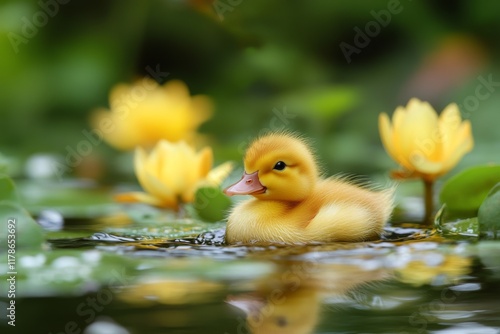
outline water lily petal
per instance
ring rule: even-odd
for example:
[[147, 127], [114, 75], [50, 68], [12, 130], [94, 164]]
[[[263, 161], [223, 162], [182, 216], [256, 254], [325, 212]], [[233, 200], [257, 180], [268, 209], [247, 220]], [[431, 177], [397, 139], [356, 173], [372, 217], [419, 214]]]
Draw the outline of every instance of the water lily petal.
[[[408, 105], [411, 105], [409, 110], [401, 125], [400, 134], [401, 152], [410, 162], [414, 160], [420, 160], [435, 161], [439, 160], [439, 155], [441, 151], [441, 142], [439, 136], [438, 121], [438, 117], [436, 112], [428, 103], [416, 101], [416, 99], [412, 99]], [[416, 157], [424, 156], [424, 160]]]
[[207, 176], [210, 171], [211, 168], [213, 163], [213, 155], [212, 150], [210, 147], [206, 147], [198, 153], [198, 157], [197, 157], [199, 162], [198, 171], [198, 176], [199, 178], [203, 178]]
[[133, 88], [133, 86], [126, 84], [118, 84], [114, 86], [110, 92], [109, 97], [109, 101], [111, 108], [114, 108], [124, 103], [124, 99], [126, 99], [126, 97], [130, 95]]
[[412, 170], [414, 169], [410, 162], [409, 163], [409, 158], [405, 151], [403, 150], [401, 145], [402, 141], [400, 137], [404, 135], [404, 130], [401, 130], [407, 116], [408, 112], [404, 107], [400, 106], [396, 108], [396, 109], [393, 115], [393, 124], [392, 143], [394, 154], [393, 160], [394, 159], [403, 167], [408, 170]]
[[436, 162], [428, 160], [423, 156], [419, 157], [420, 156], [413, 156], [411, 161], [413, 166], [415, 170], [421, 174], [425, 174], [434, 175], [432, 174], [440, 175], [442, 170], [443, 170], [444, 166], [443, 162], [439, 161], [440, 162]]
[[146, 172], [146, 176], [148, 180], [148, 189], [145, 189], [146, 191], [161, 201], [165, 207], [177, 208], [178, 204], [178, 200], [177, 198], [178, 194], [170, 189], [167, 185], [162, 183], [158, 178]]
[[469, 120], [465, 120], [467, 121], [462, 122], [461, 126], [458, 132], [458, 136], [457, 140], [460, 141], [466, 142], [465, 146], [468, 152], [472, 150], [474, 146], [474, 142], [472, 134], [472, 128], [471, 124]]
[[444, 161], [445, 162], [444, 171], [446, 172], [452, 169], [466, 153], [470, 152], [474, 146], [471, 128], [471, 125], [469, 121], [464, 121], [459, 128], [455, 137], [454, 144], [449, 154]]
[[407, 112], [406, 111], [404, 107], [400, 106], [398, 107], [397, 107], [393, 115], [393, 127], [395, 132], [398, 132], [401, 127], [402, 124]]
[[193, 148], [186, 143], [183, 142], [179, 144], [180, 148], [178, 157], [179, 161], [178, 160], [179, 166], [183, 169], [178, 171], [179, 175], [182, 173], [184, 181], [183, 187], [178, 190], [183, 193], [187, 189], [192, 189], [198, 181], [200, 177], [198, 173], [199, 165], [198, 155]]
[[181, 102], [189, 99], [190, 97], [189, 90], [186, 84], [183, 82], [179, 80], [169, 80], [163, 87], [163, 91], [170, 101]]
[[226, 162], [211, 170], [208, 174], [206, 180], [207, 184], [214, 186], [219, 186], [223, 181], [223, 180], [227, 178], [233, 169], [234, 165], [232, 162]]
[[381, 114], [379, 118], [379, 129], [383, 144], [391, 157], [404, 167], [403, 171], [397, 173], [398, 177], [407, 178], [417, 176], [428, 180], [432, 180], [442, 175], [455, 166], [464, 154], [471, 150], [473, 146], [473, 140], [469, 121], [462, 122], [461, 116], [457, 105], [453, 103], [447, 106], [439, 116], [429, 103], [412, 98], [405, 107], [398, 107], [394, 113], [392, 128], [387, 115]]
[[152, 152], [148, 156], [142, 148], [137, 148], [134, 163], [135, 161], [135, 169], [138, 180], [144, 190], [148, 193], [158, 198], [163, 202], [172, 203], [172, 205], [176, 204], [175, 194], [172, 190], [164, 186], [162, 182], [158, 177], [158, 173], [163, 169], [163, 160], [165, 156], [165, 149], [168, 149], [168, 143], [165, 144], [159, 143]]
[[192, 147], [183, 141], [175, 143], [161, 140], [149, 154], [142, 148], [137, 148], [134, 159], [135, 170], [139, 182], [146, 193], [129, 193], [118, 196], [118, 201], [141, 202], [161, 207], [167, 207], [178, 211], [180, 202], [186, 203], [194, 201], [195, 193], [199, 186], [204, 184], [213, 186], [220, 183], [229, 173], [232, 168], [231, 163], [226, 163], [211, 171], [213, 156], [212, 149], [208, 147], [198, 152]]
[[423, 106], [424, 102], [420, 100], [417, 98], [411, 98], [407, 104], [405, 109], [408, 113], [413, 112], [418, 112]]
[[130, 127], [130, 124], [117, 121], [117, 115], [101, 108], [94, 111], [91, 116], [90, 122], [93, 128], [97, 130], [109, 144], [120, 149], [125, 150], [133, 149], [135, 147], [138, 140], [138, 134], [134, 127]]
[[379, 116], [379, 131], [383, 145], [388, 153], [392, 158], [397, 160], [397, 154], [394, 147], [393, 133], [393, 129], [390, 122], [388, 115], [385, 113], [381, 113]]
[[148, 157], [145, 151], [141, 148], [137, 148], [135, 152], [134, 159], [134, 167], [137, 179], [138, 179], [139, 183], [143, 188], [143, 189], [147, 187], [146, 168]]
[[131, 85], [119, 84], [111, 90], [109, 99], [110, 110], [104, 110], [96, 111], [91, 120], [93, 127], [101, 131], [105, 140], [114, 147], [125, 150], [133, 149], [138, 146], [151, 147], [161, 140], [165, 139], [174, 142], [191, 139], [197, 128], [212, 115], [213, 106], [209, 98], [203, 95], [191, 96], [185, 83], [177, 80], [169, 81], [162, 86], [151, 79], [145, 78]]
[[164, 141], [160, 141], [154, 148], [150, 153], [147, 158], [145, 167], [148, 172], [157, 177], [161, 180], [161, 175], [164, 168], [164, 163], [165, 157], [169, 157], [171, 154], [169, 147], [170, 143]]
[[211, 99], [206, 96], [200, 95], [194, 96], [191, 100], [191, 109], [193, 112], [192, 116], [197, 123], [200, 124], [206, 121], [212, 116], [214, 107]]
[[195, 187], [184, 194], [183, 197], [187, 199], [192, 198], [194, 199], [194, 195], [197, 189], [204, 186], [211, 187], [218, 187], [223, 181], [230, 173], [233, 169], [234, 164], [231, 162], [227, 162], [220, 165], [209, 172], [205, 179], [201, 179], [195, 186]]
[[439, 128], [441, 136], [443, 151], [443, 159], [450, 155], [453, 148], [457, 144], [455, 144], [457, 132], [460, 126], [462, 121], [458, 107], [455, 103], [451, 103], [442, 112], [439, 118]]
[[391, 126], [388, 116], [384, 113], [380, 114], [379, 119], [379, 131], [385, 148], [388, 153], [394, 160], [407, 169], [411, 170], [413, 167], [408, 161], [408, 157], [401, 151], [400, 140], [399, 138], [400, 132], [398, 129], [400, 129], [404, 121], [406, 115], [406, 111], [402, 107], [398, 107], [393, 117], [394, 122]]
[[400, 106], [398, 107], [397, 107], [394, 113], [392, 118], [393, 122], [392, 127], [392, 136], [391, 140], [392, 142], [393, 150], [396, 156], [400, 156], [402, 155], [400, 143], [401, 127], [403, 123], [406, 116], [407, 112], [404, 107]]
[[189, 162], [186, 158], [186, 150], [185, 143], [181, 142], [176, 144], [165, 141], [161, 141], [160, 146], [161, 150], [159, 151], [158, 162], [162, 166], [157, 171], [156, 176], [160, 179], [163, 184], [167, 185], [171, 191], [178, 194], [182, 192], [184, 188], [188, 186], [189, 182], [189, 169], [193, 167], [189, 166]]

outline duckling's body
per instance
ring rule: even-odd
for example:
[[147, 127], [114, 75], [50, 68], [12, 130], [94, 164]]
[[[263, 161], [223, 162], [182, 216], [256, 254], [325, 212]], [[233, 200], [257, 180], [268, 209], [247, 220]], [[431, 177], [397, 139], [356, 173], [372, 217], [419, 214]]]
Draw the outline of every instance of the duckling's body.
[[306, 243], [328, 241], [355, 241], [372, 240], [379, 237], [392, 209], [392, 201], [388, 192], [374, 192], [354, 186], [344, 181], [336, 179], [320, 180], [310, 197], [300, 202], [292, 202], [269, 200], [250, 199], [240, 204], [234, 208], [229, 217], [226, 233], [226, 240], [230, 243], [241, 242], [245, 243], [260, 242], [276, 242], [289, 244], [296, 243]]
[[225, 239], [229, 243], [284, 243], [289, 244], [334, 241], [357, 241], [372, 240], [379, 237], [385, 223], [389, 218], [393, 208], [393, 189], [375, 191], [352, 184], [344, 178], [335, 178], [323, 179], [319, 175], [315, 160], [307, 144], [301, 139], [289, 134], [279, 133], [263, 137], [252, 143], [245, 156], [245, 174], [241, 181], [225, 190], [228, 195], [249, 194], [255, 197], [237, 205], [229, 215]]

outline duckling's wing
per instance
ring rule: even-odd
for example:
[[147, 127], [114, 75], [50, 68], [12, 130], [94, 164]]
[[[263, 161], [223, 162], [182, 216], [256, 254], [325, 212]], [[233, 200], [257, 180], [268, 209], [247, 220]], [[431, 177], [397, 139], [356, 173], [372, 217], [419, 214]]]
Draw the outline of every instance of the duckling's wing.
[[317, 214], [311, 221], [306, 228], [306, 233], [311, 240], [316, 240], [343, 241], [352, 242], [376, 239], [380, 234], [381, 230], [380, 225], [375, 220], [371, 212], [364, 206], [354, 203], [347, 203], [331, 203], [322, 207]]

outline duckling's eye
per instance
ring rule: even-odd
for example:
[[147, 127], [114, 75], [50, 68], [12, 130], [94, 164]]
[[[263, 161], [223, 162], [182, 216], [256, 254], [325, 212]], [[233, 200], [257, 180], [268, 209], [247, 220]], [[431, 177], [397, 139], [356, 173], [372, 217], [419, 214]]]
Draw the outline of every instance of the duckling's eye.
[[283, 316], [279, 316], [278, 318], [277, 316], [276, 322], [279, 327], [283, 327], [287, 326], [288, 322], [286, 318]]
[[280, 171], [285, 169], [286, 165], [283, 161], [278, 161], [273, 168], [273, 169], [278, 170]]

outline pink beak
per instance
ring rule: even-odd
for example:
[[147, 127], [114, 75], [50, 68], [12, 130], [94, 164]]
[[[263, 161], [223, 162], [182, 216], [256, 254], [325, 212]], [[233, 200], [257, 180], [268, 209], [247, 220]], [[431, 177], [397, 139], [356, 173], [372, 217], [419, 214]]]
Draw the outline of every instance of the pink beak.
[[238, 195], [249, 195], [258, 194], [262, 193], [266, 191], [266, 187], [261, 184], [258, 175], [258, 171], [251, 174], [244, 173], [243, 177], [236, 183], [230, 186], [224, 190], [224, 193], [229, 196]]
[[227, 297], [226, 302], [227, 303], [245, 312], [247, 316], [251, 314], [256, 314], [260, 311], [266, 306], [265, 301], [261, 298], [255, 295], [249, 294], [241, 294], [243, 295], [229, 296]]

